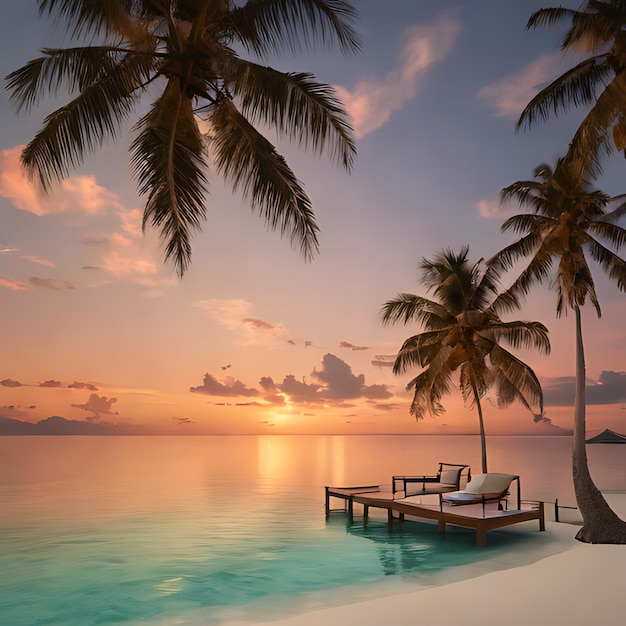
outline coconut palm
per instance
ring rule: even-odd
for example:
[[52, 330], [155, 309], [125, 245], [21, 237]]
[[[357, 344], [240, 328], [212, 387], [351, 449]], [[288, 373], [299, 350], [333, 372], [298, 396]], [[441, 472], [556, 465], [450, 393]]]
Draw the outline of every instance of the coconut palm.
[[526, 294], [538, 283], [551, 280], [557, 292], [556, 317], [573, 310], [575, 315], [576, 353], [576, 390], [574, 414], [573, 477], [577, 502], [583, 518], [583, 526], [576, 537], [582, 541], [593, 543], [626, 543], [626, 523], [615, 515], [592, 480], [588, 467], [585, 443], [585, 365], [581, 321], [581, 307], [589, 300], [600, 318], [601, 311], [589, 262], [593, 260], [617, 285], [621, 291], [626, 291], [626, 261], [618, 256], [619, 249], [626, 243], [626, 230], [615, 222], [626, 213], [625, 196], [612, 197], [594, 188], [589, 180], [580, 178], [580, 164], [573, 163], [568, 159], [560, 159], [553, 170], [548, 164], [541, 165], [534, 170], [535, 180], [515, 182], [500, 192], [504, 201], [514, 199], [533, 212], [512, 216], [502, 224], [502, 231], [512, 231], [521, 235], [519, 240], [506, 247], [486, 263], [500, 272], [508, 270], [519, 260], [530, 256], [529, 262], [509, 290], [514, 295], [520, 297]]
[[597, 175], [601, 170], [601, 157], [612, 152], [613, 148], [626, 151], [626, 2], [622, 0], [588, 0], [579, 11], [562, 7], [541, 9], [532, 14], [527, 24], [527, 29], [554, 25], [565, 22], [572, 22], [561, 42], [561, 49], [566, 52], [582, 54], [585, 58], [541, 90], [524, 109], [517, 123], [517, 128], [530, 127], [537, 121], [581, 105], [591, 105], [591, 109], [580, 125], [568, 149], [568, 153], [574, 161], [580, 161], [585, 171]]
[[422, 283], [434, 294], [435, 300], [412, 294], [402, 293], [382, 306], [382, 319], [384, 324], [417, 322], [424, 330], [405, 341], [397, 355], [393, 369], [395, 374], [403, 374], [410, 368], [419, 367], [423, 370], [408, 383], [407, 390], [415, 389], [410, 411], [419, 420], [428, 412], [434, 416], [443, 412], [442, 398], [451, 391], [454, 377], [457, 372], [463, 400], [477, 407], [482, 457], [482, 471], [487, 472], [486, 440], [481, 399], [493, 386], [500, 407], [505, 407], [519, 399], [529, 410], [538, 407], [537, 420], [543, 411], [543, 397], [540, 384], [532, 369], [500, 345], [502, 339], [514, 347], [535, 348], [547, 354], [550, 349], [547, 328], [539, 322], [504, 322], [499, 318], [500, 312], [517, 308], [519, 301], [506, 293], [498, 294], [499, 275], [495, 268], [484, 268], [482, 260], [472, 265], [468, 258], [469, 248], [465, 246], [457, 253], [447, 249], [437, 254], [433, 260], [423, 259], [419, 265], [422, 275]]
[[38, 0], [40, 11], [65, 21], [69, 35], [88, 45], [65, 49], [43, 49], [42, 55], [7, 76], [7, 86], [18, 109], [28, 111], [46, 95], [67, 88], [73, 99], [47, 116], [43, 126], [21, 154], [24, 167], [47, 190], [83, 161], [86, 154], [115, 138], [133, 111], [140, 110], [130, 148], [132, 168], [140, 194], [147, 196], [143, 224], [158, 228], [165, 245], [165, 256], [182, 276], [190, 264], [192, 235], [206, 219], [207, 165], [211, 165], [250, 202], [269, 226], [289, 236], [308, 260], [318, 250], [317, 227], [311, 203], [302, 185], [272, 143], [253, 125], [263, 125], [319, 154], [327, 150], [333, 161], [350, 170], [355, 152], [353, 133], [344, 109], [334, 90], [308, 73], [281, 72], [241, 56], [262, 60], [284, 47], [292, 52], [321, 43], [336, 43], [343, 52], [359, 50], [359, 39], [353, 25], [357, 14], [348, 2], [337, 0], [181, 0]]

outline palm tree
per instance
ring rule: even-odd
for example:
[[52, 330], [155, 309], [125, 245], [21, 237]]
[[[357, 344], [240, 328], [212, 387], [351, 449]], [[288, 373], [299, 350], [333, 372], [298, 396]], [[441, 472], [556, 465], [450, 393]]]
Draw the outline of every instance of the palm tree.
[[583, 170], [596, 176], [601, 172], [601, 156], [611, 153], [614, 147], [619, 151], [626, 150], [626, 2], [622, 0], [589, 0], [581, 11], [561, 7], [540, 9], [531, 15], [525, 28], [550, 27], [565, 21], [571, 21], [571, 25], [561, 41], [561, 50], [586, 55], [583, 60], [541, 90], [528, 104], [518, 120], [516, 128], [530, 127], [537, 121], [581, 105], [592, 105], [591, 109], [578, 128], [569, 146], [568, 153], [572, 160], [582, 162]]
[[505, 407], [518, 399], [531, 411], [533, 406], [538, 407], [538, 420], [543, 412], [543, 397], [540, 384], [532, 369], [500, 345], [502, 339], [514, 347], [535, 348], [547, 354], [550, 348], [547, 328], [539, 322], [503, 322], [499, 316], [500, 311], [517, 309], [518, 301], [507, 293], [498, 294], [499, 275], [495, 267], [483, 269], [482, 260], [472, 266], [468, 258], [469, 248], [465, 245], [458, 254], [445, 249], [431, 260], [423, 259], [419, 266], [422, 273], [422, 283], [435, 295], [435, 300], [411, 294], [402, 293], [384, 304], [382, 311], [383, 324], [418, 322], [424, 331], [405, 340], [392, 367], [395, 374], [402, 374], [412, 367], [420, 367], [423, 371], [408, 383], [407, 390], [415, 389], [410, 411], [419, 421], [427, 411], [434, 416], [444, 411], [441, 400], [451, 390], [454, 374], [458, 371], [460, 388], [464, 401], [475, 405], [478, 413], [482, 456], [482, 472], [487, 473], [486, 441], [481, 398], [494, 386], [499, 407]]
[[[191, 261], [191, 237], [206, 218], [207, 167], [211, 162], [220, 174], [242, 193], [269, 226], [287, 234], [308, 261], [318, 249], [317, 227], [311, 203], [302, 185], [273, 145], [253, 125], [262, 124], [318, 154], [327, 150], [333, 161], [350, 170], [356, 150], [352, 130], [344, 109], [331, 86], [317, 82], [311, 73], [282, 72], [241, 57], [240, 52], [261, 60], [283, 47], [293, 52], [319, 43], [336, 42], [343, 52], [359, 50], [360, 40], [353, 26], [357, 14], [348, 2], [333, 0], [175, 0], [38, 0], [40, 11], [66, 21], [69, 35], [90, 44], [66, 49], [43, 49], [42, 55], [5, 77], [17, 110], [30, 110], [47, 94], [67, 88], [73, 99], [46, 117], [42, 128], [22, 152], [22, 165], [47, 190], [83, 161], [86, 154], [115, 138], [133, 111], [140, 109], [143, 116], [135, 123], [131, 162], [139, 193], [147, 198], [142, 224], [159, 228], [167, 260], [173, 262], [181, 278]], [[144, 105], [142, 96], [153, 98], [149, 107]]]
[[[573, 309], [575, 316], [576, 348], [576, 392], [574, 413], [573, 462], [573, 478], [577, 502], [583, 518], [583, 526], [577, 534], [579, 540], [591, 543], [626, 543], [626, 523], [617, 517], [593, 482], [588, 467], [585, 443], [585, 366], [580, 309], [589, 298], [599, 318], [601, 311], [587, 255], [591, 257], [622, 291], [626, 291], [626, 262], [616, 254], [626, 242], [626, 230], [615, 223], [626, 211], [624, 196], [613, 197], [593, 188], [588, 180], [580, 178], [580, 164], [572, 163], [569, 159], [558, 160], [554, 170], [546, 163], [534, 170], [535, 180], [516, 182], [501, 191], [503, 201], [514, 199], [533, 211], [511, 217], [502, 224], [502, 232], [511, 231], [520, 234], [521, 238], [495, 255], [487, 264], [498, 271], [508, 270], [520, 259], [530, 256], [530, 261], [510, 288], [510, 292], [518, 297], [527, 294], [536, 283], [551, 279], [557, 291], [556, 317]], [[611, 212], [606, 209], [617, 205]], [[555, 273], [552, 268], [558, 262]]]

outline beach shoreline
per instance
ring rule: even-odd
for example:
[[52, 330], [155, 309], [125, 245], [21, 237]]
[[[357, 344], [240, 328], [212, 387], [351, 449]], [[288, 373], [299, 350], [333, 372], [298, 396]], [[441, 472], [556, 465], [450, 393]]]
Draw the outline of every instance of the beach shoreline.
[[[626, 570], [626, 546], [584, 544], [575, 539], [577, 525], [547, 521], [545, 533], [537, 532], [535, 523], [527, 522], [506, 531], [535, 535], [531, 541], [520, 543], [521, 549], [494, 551], [492, 556], [477, 563], [451, 568], [435, 577], [430, 585], [398, 584], [398, 593], [340, 605], [340, 597], [331, 597], [329, 607], [290, 615], [266, 617], [257, 620], [221, 622], [225, 626], [249, 626], [253, 624], [268, 626], [316, 626], [320, 624], [358, 624], [362, 626], [377, 626], [390, 622], [397, 626], [412, 626], [417, 623], [441, 626], [456, 626], [460, 623], [479, 623], [483, 626], [495, 625], [520, 626], [533, 622], [537, 624], [567, 624], [573, 626], [595, 624], [602, 626], [617, 623], [626, 610], [626, 601], [623, 597], [623, 577]], [[605, 497], [613, 509], [622, 519], [626, 519], [626, 493], [607, 493]]]

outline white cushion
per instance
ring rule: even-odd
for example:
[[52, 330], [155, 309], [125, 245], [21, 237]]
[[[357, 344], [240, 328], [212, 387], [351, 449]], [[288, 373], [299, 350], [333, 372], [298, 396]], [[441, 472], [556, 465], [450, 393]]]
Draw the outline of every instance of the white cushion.
[[463, 491], [466, 493], [475, 494], [501, 493], [507, 490], [515, 476], [507, 474], [492, 473], [474, 475], [471, 480], [467, 485]]

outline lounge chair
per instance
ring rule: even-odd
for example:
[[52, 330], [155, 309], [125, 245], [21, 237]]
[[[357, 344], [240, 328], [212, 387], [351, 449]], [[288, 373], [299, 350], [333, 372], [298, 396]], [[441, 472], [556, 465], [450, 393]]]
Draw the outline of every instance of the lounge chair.
[[392, 476], [392, 491], [394, 495], [398, 492], [402, 491], [405, 497], [417, 495], [436, 494], [458, 491], [471, 477], [471, 469], [469, 465], [459, 464], [451, 464], [441, 462], [435, 475]]
[[483, 518], [485, 514], [485, 504], [489, 502], [497, 502], [499, 510], [502, 510], [502, 502], [508, 509], [508, 502], [507, 500], [511, 484], [515, 479], [517, 482], [517, 494], [518, 508], [521, 508], [519, 476], [499, 473], [483, 473], [475, 476], [470, 480], [463, 490], [440, 494], [440, 509], [443, 510], [443, 504], [455, 506], [475, 504], [482, 504]]

